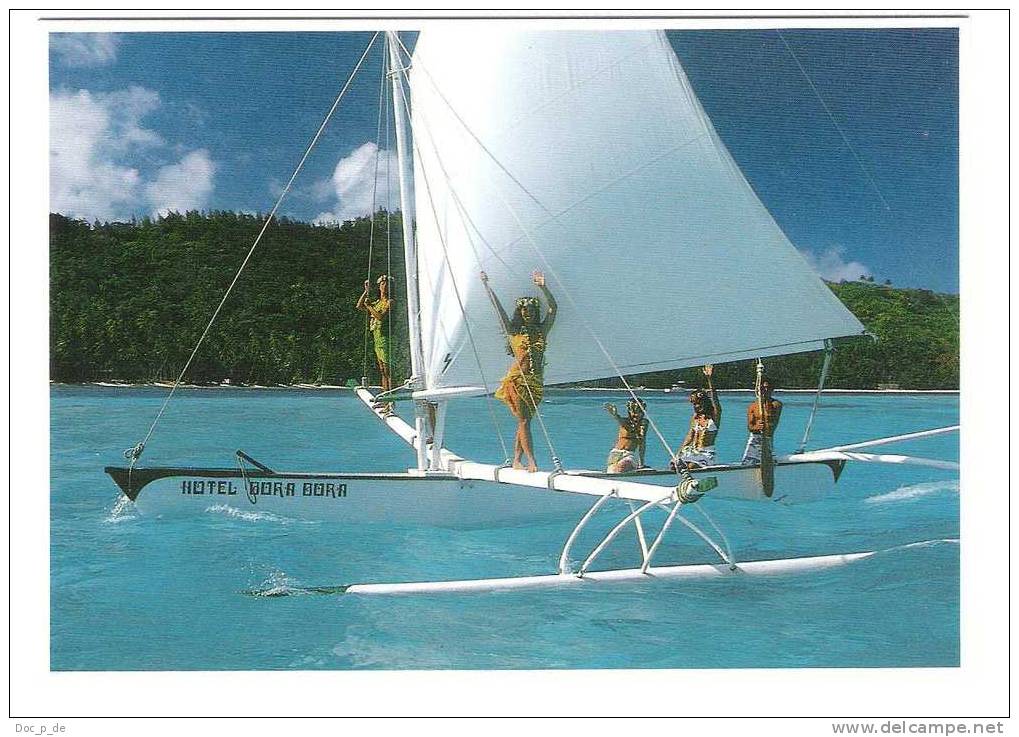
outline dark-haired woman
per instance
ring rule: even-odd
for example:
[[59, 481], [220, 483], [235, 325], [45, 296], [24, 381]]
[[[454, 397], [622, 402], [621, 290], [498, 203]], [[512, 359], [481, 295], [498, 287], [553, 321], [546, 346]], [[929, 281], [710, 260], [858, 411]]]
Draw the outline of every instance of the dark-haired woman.
[[[370, 280], [365, 280], [364, 289], [356, 304], [356, 309], [366, 312], [369, 317], [369, 330], [372, 338], [376, 360], [381, 380], [381, 391], [386, 392], [392, 388], [388, 339], [384, 330], [384, 317], [390, 312], [393, 302], [389, 295], [388, 276], [384, 274], [378, 277], [377, 283], [379, 291], [379, 300], [372, 301], [370, 296], [371, 284]], [[392, 413], [392, 404], [386, 404], [381, 406], [384, 413], [388, 414]]]
[[522, 456], [526, 459], [527, 470], [533, 472], [538, 469], [534, 458], [530, 422], [543, 396], [543, 369], [548, 335], [553, 325], [557, 308], [556, 301], [545, 285], [544, 275], [536, 270], [532, 275], [533, 282], [540, 289], [548, 304], [545, 318], [541, 318], [541, 304], [539, 299], [532, 297], [518, 298], [512, 318], [508, 316], [489, 284], [487, 275], [481, 271], [481, 279], [497, 313], [505, 336], [507, 352], [515, 359], [494, 396], [506, 404], [518, 422], [514, 443], [513, 468], [523, 468]]
[[621, 418], [615, 405], [606, 402], [603, 406], [606, 410], [617, 422], [619, 429], [616, 442], [607, 459], [606, 472], [614, 474], [632, 472], [644, 467], [647, 431], [649, 423], [645, 416], [646, 406], [643, 400], [632, 397], [627, 404], [627, 415]]
[[721, 408], [718, 398], [718, 394], [712, 383], [713, 367], [707, 364], [703, 369], [707, 384], [707, 390], [698, 389], [691, 393], [689, 400], [693, 406], [693, 413], [688, 431], [679, 450], [670, 465], [674, 466], [678, 463], [683, 463], [689, 468], [714, 466], [716, 457], [715, 440], [720, 428], [721, 416]]

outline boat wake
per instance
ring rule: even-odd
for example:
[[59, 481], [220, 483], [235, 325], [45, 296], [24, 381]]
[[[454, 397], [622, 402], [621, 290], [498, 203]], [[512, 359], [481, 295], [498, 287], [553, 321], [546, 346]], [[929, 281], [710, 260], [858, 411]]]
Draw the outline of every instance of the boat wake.
[[268, 522], [282, 524], [315, 524], [314, 520], [301, 520], [265, 512], [254, 512], [241, 510], [227, 505], [212, 505], [203, 510], [207, 513], [218, 514], [250, 522]]
[[286, 572], [277, 570], [272, 572], [264, 582], [257, 587], [241, 592], [245, 595], [262, 598], [277, 598], [281, 597], [323, 594], [336, 594], [343, 593], [348, 586], [318, 586], [304, 587], [288, 580]]
[[960, 545], [960, 538], [940, 538], [909, 543], [890, 548], [884, 551], [879, 551], [882, 553], [893, 553], [905, 550], [917, 549], [942, 546], [946, 545], [951, 546], [956, 546]]
[[920, 483], [901, 487], [893, 491], [867, 498], [865, 502], [869, 504], [880, 504], [910, 500], [945, 491], [959, 493], [959, 480], [951, 480]]
[[135, 519], [138, 517], [134, 503], [125, 496], [121, 494], [110, 511], [108, 516], [104, 520], [104, 522], [114, 524]]

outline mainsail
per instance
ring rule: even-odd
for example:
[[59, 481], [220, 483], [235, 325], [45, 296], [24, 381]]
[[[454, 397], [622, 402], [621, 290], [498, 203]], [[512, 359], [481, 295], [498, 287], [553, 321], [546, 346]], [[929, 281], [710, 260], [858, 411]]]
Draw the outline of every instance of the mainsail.
[[518, 296], [536, 295], [530, 271], [542, 269], [561, 308], [546, 356], [546, 384], [720, 362], [821, 349], [825, 339], [861, 334], [864, 328], [819, 279], [760, 202], [712, 126], [663, 32], [508, 32], [471, 30], [425, 30], [417, 40], [410, 77], [424, 386], [429, 389], [484, 385], [491, 391], [508, 366], [505, 341], [478, 275], [484, 270], [509, 311]]

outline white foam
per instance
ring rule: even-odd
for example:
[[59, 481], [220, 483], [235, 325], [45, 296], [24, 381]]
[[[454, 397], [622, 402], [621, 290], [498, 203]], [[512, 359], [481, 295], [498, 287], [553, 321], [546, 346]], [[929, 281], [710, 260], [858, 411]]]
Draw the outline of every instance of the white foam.
[[264, 521], [283, 524], [302, 523], [308, 524], [312, 521], [298, 520], [265, 512], [245, 511], [226, 505], [212, 505], [203, 510], [208, 513], [216, 513], [251, 522], [260, 522]]
[[936, 493], [947, 491], [958, 493], [959, 489], [959, 480], [949, 480], [923, 483], [901, 487], [893, 491], [867, 498], [865, 502], [876, 504], [914, 499]]
[[107, 523], [117, 523], [137, 518], [136, 510], [134, 503], [126, 496], [121, 494], [110, 511], [109, 516], [103, 521]]
[[269, 575], [263, 583], [251, 592], [254, 596], [272, 597], [284, 595], [290, 595], [302, 593], [300, 588], [293, 585], [287, 578], [287, 574], [283, 570], [275, 569]]

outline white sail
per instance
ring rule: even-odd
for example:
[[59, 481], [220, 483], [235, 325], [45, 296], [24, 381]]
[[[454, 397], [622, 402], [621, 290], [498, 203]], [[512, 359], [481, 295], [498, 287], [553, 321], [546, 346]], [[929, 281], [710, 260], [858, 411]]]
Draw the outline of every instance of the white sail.
[[423, 31], [414, 52], [411, 81], [424, 383], [428, 389], [485, 384], [491, 391], [509, 366], [504, 337], [478, 275], [483, 269], [509, 313], [519, 296], [538, 295], [529, 273], [541, 268], [559, 303], [559, 316], [548, 341], [544, 379], [547, 384], [596, 378], [632, 373], [820, 349], [825, 339], [863, 333], [863, 327], [813, 272], [758, 199], [713, 128], [663, 32], [507, 32], [470, 30]]

